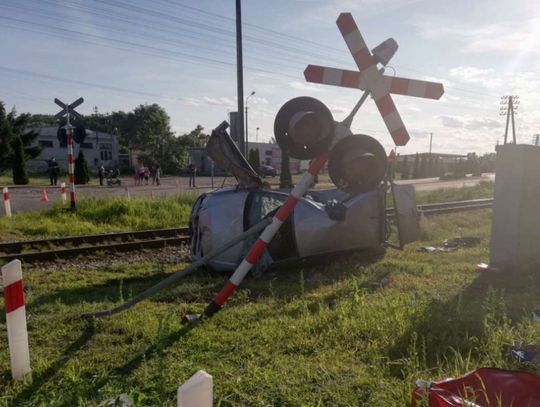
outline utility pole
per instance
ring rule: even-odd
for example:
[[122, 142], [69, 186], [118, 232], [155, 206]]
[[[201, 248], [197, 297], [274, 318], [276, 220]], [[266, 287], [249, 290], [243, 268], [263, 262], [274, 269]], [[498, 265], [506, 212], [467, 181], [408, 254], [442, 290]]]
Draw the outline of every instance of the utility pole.
[[517, 109], [519, 104], [519, 96], [508, 95], [501, 98], [501, 102], [500, 115], [502, 116], [506, 115], [506, 121], [504, 137], [504, 143], [502, 144], [507, 144], [508, 131], [510, 122], [510, 118], [511, 120], [512, 128], [513, 144], [516, 144], [516, 140], [515, 121], [514, 117], [517, 113]]
[[243, 118], [244, 110], [244, 102], [243, 79], [243, 68], [242, 45], [242, 30], [241, 7], [241, 0], [236, 0], [236, 40], [237, 62], [237, 105], [238, 118], [237, 122], [239, 150], [245, 154], [245, 149], [244, 116]]
[[430, 134], [430, 138], [429, 153], [431, 157], [432, 149], [432, 140], [433, 134], [432, 131]]
[[536, 146], [540, 146], [540, 134], [536, 134], [534, 137], [534, 145]]

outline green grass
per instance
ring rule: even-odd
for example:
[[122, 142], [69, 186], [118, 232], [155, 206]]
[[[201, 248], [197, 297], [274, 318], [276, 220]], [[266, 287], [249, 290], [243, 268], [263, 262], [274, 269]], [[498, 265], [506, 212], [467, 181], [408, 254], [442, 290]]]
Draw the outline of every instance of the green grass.
[[[49, 176], [45, 173], [29, 173], [29, 185], [49, 185]], [[10, 186], [14, 185], [13, 183], [13, 179], [11, 171], [7, 171], [0, 174], [0, 186]]]
[[[483, 181], [473, 186], [466, 186], [459, 188], [453, 188], [439, 189], [432, 191], [424, 191], [416, 192], [416, 200], [418, 205], [425, 204], [458, 201], [485, 198], [492, 198], [494, 194], [494, 183], [491, 181]], [[393, 198], [391, 193], [389, 192], [387, 196], [387, 207], [393, 207]]]
[[476, 185], [450, 189], [441, 189], [428, 192], [424, 191], [416, 193], [418, 203], [421, 204], [467, 200], [485, 198], [492, 198], [494, 193], [494, 182], [490, 181], [482, 181]]
[[[202, 271], [122, 314], [88, 323], [76, 317], [80, 312], [106, 308], [128, 299], [182, 266], [152, 262], [130, 266], [118, 265], [83, 271], [69, 268], [24, 273], [34, 381], [15, 383], [10, 380], [5, 320], [0, 320], [0, 405], [29, 406], [95, 406], [104, 400], [127, 392], [137, 405], [175, 406], [176, 387], [201, 368], [214, 376], [215, 406], [407, 406], [415, 379], [434, 379], [457, 375], [483, 365], [540, 372], [539, 363], [521, 365], [505, 356], [504, 344], [517, 340], [540, 343], [540, 324], [530, 321], [530, 311], [538, 307], [540, 273], [532, 269], [511, 273], [475, 273], [475, 264], [487, 260], [490, 210], [431, 217], [423, 225], [427, 238], [400, 251], [389, 250], [384, 254], [370, 253], [303, 263], [270, 270], [260, 280], [248, 277], [226, 306], [216, 317], [188, 329], [180, 321], [187, 312], [201, 312], [225, 282], [226, 276]], [[463, 235], [480, 235], [484, 240], [480, 246], [449, 253], [421, 253], [416, 250], [419, 245], [437, 244], [460, 229]], [[386, 278], [386, 285], [376, 289], [370, 282]]]
[[60, 204], [48, 210], [19, 213], [10, 218], [0, 217], [1, 240], [13, 240], [46, 236], [61, 236], [98, 233], [122, 230], [137, 230], [172, 227], [181, 227], [187, 225], [190, 211], [195, 195], [183, 195], [163, 199], [141, 198], [133, 198], [129, 199], [122, 197], [91, 199], [80, 199], [77, 204], [77, 209], [75, 213], [65, 210]]

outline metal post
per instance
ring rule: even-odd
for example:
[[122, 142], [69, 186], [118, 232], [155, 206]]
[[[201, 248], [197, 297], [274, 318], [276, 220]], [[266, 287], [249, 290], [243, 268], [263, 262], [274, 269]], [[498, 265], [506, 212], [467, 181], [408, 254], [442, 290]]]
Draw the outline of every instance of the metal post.
[[514, 113], [514, 109], [513, 98], [511, 95], [509, 98], [509, 104], [511, 111], [512, 127], [513, 139], [513, 143], [515, 144], [517, 143], [516, 138], [515, 128]]
[[238, 106], [237, 110], [238, 114], [238, 136], [239, 150], [244, 153], [245, 152], [244, 131], [244, 120], [243, 116], [244, 112], [244, 102], [243, 79], [243, 68], [242, 45], [242, 31], [241, 8], [241, 0], [236, 0], [236, 39], [237, 61], [237, 102]]
[[429, 153], [431, 157], [432, 149], [432, 139], [433, 133], [430, 133], [430, 140]]
[[72, 210], [76, 210], [76, 196], [75, 189], [74, 170], [73, 147], [73, 130], [72, 126], [70, 122], [70, 115], [71, 114], [67, 113], [67, 122], [66, 129], [67, 139], [68, 161], [68, 178], [70, 185], [70, 206]]
[[249, 155], [248, 126], [248, 102], [249, 98], [255, 94], [255, 91], [252, 91], [245, 101], [245, 156], [249, 161]]
[[511, 98], [509, 98], [508, 105], [506, 112], [506, 123], [505, 127], [504, 140], [503, 144], [507, 144], [508, 129], [509, 125], [510, 115], [510, 104]]
[[247, 100], [246, 98], [245, 111], [245, 153], [244, 153], [246, 158], [249, 160], [249, 146], [248, 127], [248, 109]]
[[215, 161], [211, 160], [211, 188], [214, 189], [214, 162]]

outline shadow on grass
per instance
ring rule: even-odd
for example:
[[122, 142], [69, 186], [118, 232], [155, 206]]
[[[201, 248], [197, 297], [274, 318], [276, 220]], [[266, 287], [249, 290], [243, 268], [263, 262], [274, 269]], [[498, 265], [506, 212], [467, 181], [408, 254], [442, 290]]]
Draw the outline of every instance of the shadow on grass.
[[[252, 300], [263, 297], [272, 296], [278, 298], [286, 298], [299, 293], [301, 289], [308, 291], [328, 282], [334, 281], [348, 273], [347, 267], [334, 267], [337, 261], [351, 261], [357, 266], [367, 265], [379, 261], [384, 255], [384, 250], [366, 250], [310, 258], [277, 263], [268, 270], [260, 277], [249, 277], [241, 287], [249, 289], [248, 298]], [[65, 305], [77, 304], [84, 301], [88, 303], [117, 301], [121, 293], [126, 298], [135, 296], [166, 278], [172, 274], [160, 272], [149, 276], [141, 276], [126, 278], [111, 279], [101, 284], [72, 288], [61, 289], [37, 297], [29, 303], [29, 307], [37, 307], [50, 303], [59, 302]], [[227, 274], [202, 268], [166, 289], [178, 289], [184, 283], [197, 286], [192, 292], [181, 292], [182, 301], [210, 302], [227, 281]], [[179, 293], [174, 291], [169, 294], [158, 293], [160, 302], [177, 302]], [[305, 286], [300, 288], [299, 269], [304, 270]], [[279, 290], [274, 291], [269, 287], [269, 283], [277, 278]]]
[[[482, 356], [477, 354], [478, 344], [490, 333], [486, 331], [486, 317], [491, 323], [499, 325], [508, 322], [514, 325], [527, 316], [531, 310], [537, 307], [540, 288], [540, 274], [531, 268], [510, 272], [486, 272], [481, 274], [459, 294], [446, 301], [434, 299], [426, 311], [416, 319], [409, 330], [397, 340], [388, 353], [391, 360], [405, 359], [411, 356], [411, 346], [416, 340], [416, 350], [424, 353], [426, 368], [437, 367], [453, 348], [462, 355], [472, 354], [473, 359]], [[396, 376], [402, 378], [401, 368], [397, 364], [392, 373]], [[470, 340], [474, 336], [478, 340]]]
[[168, 348], [190, 332], [194, 328], [204, 323], [205, 322], [199, 322], [195, 323], [187, 323], [180, 329], [158, 340], [158, 342], [147, 348], [146, 351], [135, 356], [125, 364], [119, 367], [113, 369], [112, 374], [129, 374], [139, 367], [143, 362], [147, 362], [156, 357], [162, 356], [166, 349]]
[[30, 307], [38, 307], [48, 303], [57, 302], [67, 305], [77, 304], [82, 301], [91, 302], [114, 301], [118, 300], [120, 289], [125, 297], [127, 293], [135, 295], [165, 278], [171, 274], [165, 273], [158, 273], [150, 276], [142, 276], [126, 278], [111, 279], [101, 284], [72, 288], [60, 289], [47, 294], [41, 295], [32, 300], [29, 304]]
[[90, 321], [86, 324], [85, 328], [77, 340], [64, 350], [63, 354], [55, 362], [42, 372], [38, 374], [32, 373], [32, 382], [19, 393], [10, 403], [9, 405], [18, 406], [29, 400], [41, 387], [54, 377], [61, 368], [82, 348], [91, 340], [95, 332], [94, 321]]

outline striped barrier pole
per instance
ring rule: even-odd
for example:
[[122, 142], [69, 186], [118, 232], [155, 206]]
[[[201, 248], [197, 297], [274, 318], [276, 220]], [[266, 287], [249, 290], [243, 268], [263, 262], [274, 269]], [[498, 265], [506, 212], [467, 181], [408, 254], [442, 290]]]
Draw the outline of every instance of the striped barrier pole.
[[11, 209], [10, 198], [8, 187], [4, 187], [3, 190], [3, 198], [5, 210], [5, 214], [7, 217], [11, 217], [12, 215]]
[[68, 158], [68, 177], [70, 185], [70, 206], [72, 210], [76, 210], [76, 196], [75, 189], [74, 170], [73, 147], [73, 136], [72, 127], [69, 122], [69, 113], [68, 115], [68, 120], [66, 128], [67, 136]]
[[271, 223], [264, 229], [260, 236], [250, 249], [248, 253], [232, 275], [227, 283], [211, 303], [207, 306], [201, 317], [210, 317], [221, 309], [223, 305], [241, 283], [252, 267], [254, 265], [292, 211], [301, 197], [305, 194], [312, 184], [315, 176], [317, 175], [328, 159], [328, 153], [324, 153], [312, 162], [307, 172], [305, 172], [301, 179], [293, 189], [288, 197], [273, 218]]
[[4, 297], [8, 338], [8, 343], [10, 355], [12, 376], [16, 380], [31, 372], [25, 306], [22, 277], [22, 269], [20, 260], [14, 260], [2, 267], [2, 275], [4, 291]]
[[61, 195], [63, 204], [65, 204], [67, 201], [67, 191], [66, 187], [65, 182], [61, 182]]

